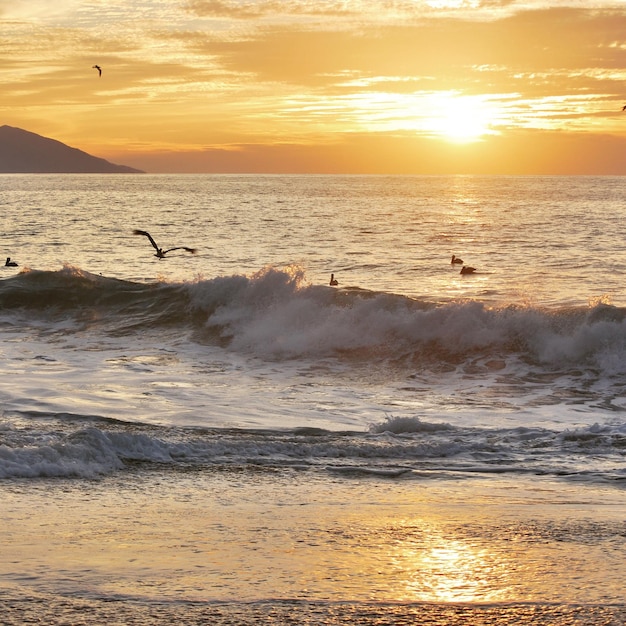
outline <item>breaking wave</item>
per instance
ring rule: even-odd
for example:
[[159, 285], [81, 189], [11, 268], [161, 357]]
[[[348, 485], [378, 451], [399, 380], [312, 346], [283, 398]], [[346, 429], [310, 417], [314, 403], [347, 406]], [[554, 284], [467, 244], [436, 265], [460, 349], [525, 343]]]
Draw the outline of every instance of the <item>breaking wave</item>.
[[188, 429], [142, 426], [109, 420], [79, 420], [74, 417], [49, 421], [47, 428], [40, 419], [29, 420], [20, 426], [0, 424], [0, 478], [78, 477], [91, 478], [144, 466], [174, 469], [210, 469], [241, 468], [271, 470], [315, 470], [349, 475], [357, 473], [392, 478], [400, 476], [422, 478], [458, 477], [463, 474], [531, 473], [573, 477], [579, 479], [621, 481], [626, 479], [623, 457], [626, 452], [626, 429], [624, 425], [598, 425], [559, 432], [541, 428], [483, 429], [424, 422], [418, 418], [388, 419], [371, 427], [369, 432], [336, 432], [308, 428], [279, 431], [228, 429]]
[[332, 357], [377, 363], [383, 361], [406, 364], [410, 367], [452, 365], [480, 358], [486, 367], [494, 371], [502, 370], [511, 358], [546, 368], [583, 368], [609, 377], [626, 374], [626, 309], [608, 305], [548, 309], [529, 306], [492, 307], [477, 301], [460, 301], [441, 304], [397, 295], [353, 288], [341, 289], [307, 284], [302, 270], [268, 268], [252, 276], [235, 275], [184, 283], [139, 283], [98, 276], [70, 266], [58, 271], [26, 271], [0, 282], [0, 323], [4, 329], [23, 326], [36, 321], [37, 327], [85, 328], [115, 335], [170, 329], [191, 336], [196, 342], [214, 344], [267, 359], [310, 359]]

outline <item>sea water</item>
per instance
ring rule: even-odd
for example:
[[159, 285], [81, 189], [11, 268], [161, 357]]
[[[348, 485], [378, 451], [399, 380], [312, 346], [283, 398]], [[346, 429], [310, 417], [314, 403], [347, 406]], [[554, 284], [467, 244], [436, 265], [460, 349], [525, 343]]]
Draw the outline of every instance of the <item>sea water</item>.
[[[454, 177], [71, 175], [7, 175], [0, 177], [2, 246], [19, 267], [0, 267], [0, 602], [4, 623], [219, 624], [620, 624], [624, 622], [626, 507], [626, 297], [624, 293], [626, 180], [618, 177]], [[158, 259], [148, 239], [132, 230], [148, 230], [161, 248], [187, 246]], [[477, 271], [462, 276], [453, 253]]]

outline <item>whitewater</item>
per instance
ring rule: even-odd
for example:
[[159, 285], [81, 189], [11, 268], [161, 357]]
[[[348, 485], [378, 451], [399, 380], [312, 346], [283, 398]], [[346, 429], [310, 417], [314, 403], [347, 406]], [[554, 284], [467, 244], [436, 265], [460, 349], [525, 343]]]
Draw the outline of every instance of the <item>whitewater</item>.
[[[5, 175], [0, 178], [4, 252], [20, 265], [0, 268], [0, 486], [3, 562], [0, 566], [0, 603], [7, 622], [165, 624], [325, 623], [621, 624], [624, 620], [626, 508], [626, 301], [623, 290], [626, 180], [618, 177], [454, 177]], [[189, 246], [158, 260], [146, 237], [133, 235], [133, 229], [148, 230], [162, 247]], [[461, 276], [453, 253], [477, 270]]]

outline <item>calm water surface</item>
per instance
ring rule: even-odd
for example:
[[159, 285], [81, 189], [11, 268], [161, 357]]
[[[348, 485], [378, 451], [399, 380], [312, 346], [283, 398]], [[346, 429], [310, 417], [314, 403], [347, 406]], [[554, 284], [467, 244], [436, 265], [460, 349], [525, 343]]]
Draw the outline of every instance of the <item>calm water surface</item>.
[[[166, 176], [2, 176], [3, 236], [6, 251], [28, 268], [56, 270], [65, 263], [96, 273], [135, 280], [149, 280], [159, 277], [181, 279], [257, 272], [265, 266], [301, 265], [311, 283], [325, 283], [333, 271], [343, 284], [433, 299], [468, 297], [503, 303], [533, 303], [543, 307], [566, 303], [586, 305], [590, 299], [605, 298], [623, 305], [622, 272], [625, 261], [625, 180], [619, 177], [484, 177]], [[161, 246], [186, 245], [199, 248], [198, 256], [180, 256], [168, 263], [147, 263], [152, 249], [145, 239], [131, 236], [134, 227], [150, 231]], [[448, 262], [453, 253], [482, 272], [470, 281], [458, 278]]]

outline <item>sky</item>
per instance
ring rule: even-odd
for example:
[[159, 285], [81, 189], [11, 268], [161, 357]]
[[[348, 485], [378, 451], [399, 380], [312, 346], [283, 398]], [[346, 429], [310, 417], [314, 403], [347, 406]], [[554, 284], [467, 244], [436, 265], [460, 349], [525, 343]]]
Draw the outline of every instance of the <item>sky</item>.
[[0, 0], [0, 122], [49, 137], [103, 158], [154, 173], [518, 174], [626, 174], [626, 33], [626, 0], [235, 0]]

